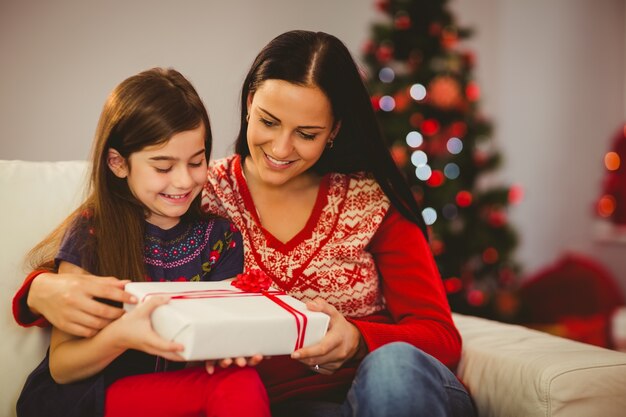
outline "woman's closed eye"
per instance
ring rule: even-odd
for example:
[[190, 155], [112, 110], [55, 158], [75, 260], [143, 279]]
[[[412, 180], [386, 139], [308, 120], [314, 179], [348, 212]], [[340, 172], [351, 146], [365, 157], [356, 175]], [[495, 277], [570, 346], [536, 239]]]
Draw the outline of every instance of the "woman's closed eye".
[[306, 140], [314, 140], [317, 136], [317, 134], [312, 134], [301, 131], [297, 131], [297, 134], [301, 137]]
[[275, 122], [262, 117], [258, 120], [266, 126], [268, 127], [272, 127], [276, 125], [277, 123]]

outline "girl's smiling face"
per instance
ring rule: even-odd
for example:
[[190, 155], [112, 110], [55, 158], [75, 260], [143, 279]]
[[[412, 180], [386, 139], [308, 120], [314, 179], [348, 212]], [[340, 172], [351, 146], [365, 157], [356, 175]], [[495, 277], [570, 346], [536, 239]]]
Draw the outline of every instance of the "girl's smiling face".
[[187, 212], [192, 202], [201, 191], [207, 179], [207, 163], [205, 155], [205, 127], [201, 125], [195, 129], [174, 134], [166, 143], [147, 147], [139, 151], [132, 153], [126, 161], [114, 149], [110, 149], [108, 161], [109, 166], [116, 176], [127, 179], [128, 185], [132, 193], [148, 210], [147, 221], [163, 229], [168, 229], [174, 226], [180, 221], [180, 217]]
[[250, 158], [246, 159], [247, 169], [267, 185], [278, 186], [285, 184], [309, 170], [320, 158], [327, 144], [338, 131], [339, 125], [333, 118], [331, 104], [325, 94], [318, 87], [301, 86], [280, 80], [267, 80], [252, 94], [248, 98], [248, 115], [247, 140], [250, 151]]

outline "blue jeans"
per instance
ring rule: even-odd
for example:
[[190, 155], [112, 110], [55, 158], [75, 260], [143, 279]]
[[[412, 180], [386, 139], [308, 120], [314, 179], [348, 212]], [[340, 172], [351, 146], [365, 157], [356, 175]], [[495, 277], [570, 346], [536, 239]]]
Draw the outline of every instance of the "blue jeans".
[[431, 356], [409, 344], [401, 342], [396, 342], [381, 347], [367, 355], [359, 367], [355, 378], [343, 404], [315, 401], [292, 402], [274, 410], [273, 416], [330, 417], [418, 417], [422, 416], [437, 417], [472, 417], [476, 414], [471, 398], [463, 386], [449, 369]]

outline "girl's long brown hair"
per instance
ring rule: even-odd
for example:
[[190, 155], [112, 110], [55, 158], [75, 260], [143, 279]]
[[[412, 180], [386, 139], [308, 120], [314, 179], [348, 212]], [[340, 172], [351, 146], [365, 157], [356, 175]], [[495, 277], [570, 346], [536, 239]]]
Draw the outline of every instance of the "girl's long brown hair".
[[[129, 163], [129, 155], [146, 147], [164, 143], [177, 133], [194, 129], [203, 124], [205, 128], [205, 155], [208, 162], [210, 156], [212, 139], [208, 114], [197, 92], [187, 79], [174, 69], [153, 68], [126, 79], [114, 89], [107, 99], [100, 117], [94, 140], [91, 158], [91, 174], [86, 200], [48, 236], [29, 252], [26, 262], [35, 269], [56, 270], [54, 260], [63, 237], [75, 222], [87, 215], [92, 226], [92, 230], [81, 251], [84, 255], [83, 268], [96, 275], [104, 275], [137, 281], [145, 281], [144, 250], [144, 231], [146, 209], [132, 194], [125, 179], [117, 178], [108, 167], [107, 156], [110, 148], [115, 148]], [[200, 208], [200, 194], [192, 204], [185, 217], [191, 219], [206, 217]]]

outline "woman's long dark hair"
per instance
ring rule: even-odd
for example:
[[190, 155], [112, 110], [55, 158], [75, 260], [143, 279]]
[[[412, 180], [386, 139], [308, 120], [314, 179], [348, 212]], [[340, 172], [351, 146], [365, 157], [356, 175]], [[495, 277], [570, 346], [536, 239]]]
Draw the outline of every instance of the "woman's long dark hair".
[[286, 81], [300, 86], [316, 86], [324, 92], [330, 101], [335, 121], [341, 121], [341, 126], [331, 149], [327, 147], [313, 169], [321, 175], [331, 172], [348, 173], [363, 171], [372, 174], [394, 206], [404, 217], [418, 225], [426, 233], [426, 227], [419, 208], [403, 176], [395, 164], [386, 145], [372, 107], [370, 98], [357, 66], [345, 45], [334, 36], [325, 33], [296, 30], [284, 33], [275, 38], [263, 48], [254, 61], [245, 79], [241, 94], [241, 108], [240, 129], [235, 146], [235, 152], [243, 157], [250, 155], [247, 139], [247, 97], [256, 91], [264, 81], [273, 79]]
[[[119, 178], [113, 174], [107, 163], [108, 150], [112, 148], [118, 151], [130, 165], [129, 155], [146, 147], [165, 143], [177, 133], [195, 129], [201, 125], [205, 127], [205, 158], [209, 160], [212, 142], [211, 129], [207, 112], [196, 90], [184, 76], [172, 69], [153, 68], [128, 78], [118, 85], [109, 96], [101, 113], [93, 144], [91, 160], [91, 173], [87, 198], [77, 210], [29, 253], [27, 260], [33, 268], [55, 269], [54, 260], [64, 233], [76, 222], [86, 215], [92, 227], [91, 237], [85, 239], [82, 252], [88, 257], [83, 260], [83, 268], [94, 274], [114, 276], [121, 279], [144, 280], [145, 271], [144, 256], [144, 229], [147, 209], [132, 193], [125, 178]], [[193, 219], [206, 217], [201, 208], [199, 194], [183, 217]]]

